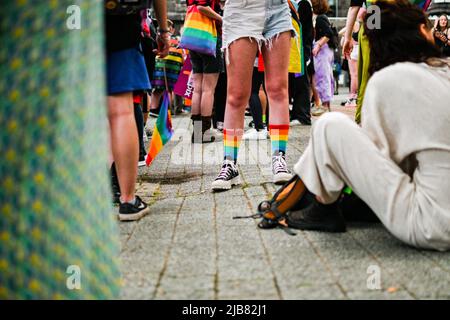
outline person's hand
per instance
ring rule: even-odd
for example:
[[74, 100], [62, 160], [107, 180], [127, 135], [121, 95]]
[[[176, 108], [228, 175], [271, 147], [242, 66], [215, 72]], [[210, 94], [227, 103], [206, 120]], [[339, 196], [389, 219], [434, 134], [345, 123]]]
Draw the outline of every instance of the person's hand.
[[441, 33], [439, 37], [442, 42], [446, 43], [448, 40], [446, 36], [442, 33]]
[[158, 48], [152, 51], [160, 58], [164, 58], [168, 55], [170, 47], [170, 33], [166, 32], [162, 33], [158, 33], [156, 41], [157, 41], [157, 44]]
[[349, 39], [345, 38], [343, 46], [343, 54], [346, 59], [349, 59], [352, 51], [353, 49], [353, 45], [351, 39]]
[[313, 56], [316, 57], [319, 53], [321, 49], [321, 45], [319, 44], [315, 46], [312, 51]]

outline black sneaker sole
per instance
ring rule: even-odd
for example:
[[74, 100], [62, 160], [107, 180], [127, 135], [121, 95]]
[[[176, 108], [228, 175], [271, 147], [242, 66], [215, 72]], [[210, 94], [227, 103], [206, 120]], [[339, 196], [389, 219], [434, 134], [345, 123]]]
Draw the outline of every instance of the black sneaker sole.
[[296, 229], [307, 231], [317, 231], [333, 233], [342, 233], [346, 231], [346, 227], [345, 223], [341, 221], [319, 222], [309, 222], [304, 220], [298, 221], [292, 221], [288, 214], [286, 221], [289, 227]]
[[147, 207], [136, 213], [131, 213], [125, 214], [123, 213], [119, 213], [118, 217], [119, 221], [124, 221], [122, 222], [131, 221], [135, 221], [139, 220], [145, 216], [146, 215], [150, 213], [150, 209], [151, 208]]

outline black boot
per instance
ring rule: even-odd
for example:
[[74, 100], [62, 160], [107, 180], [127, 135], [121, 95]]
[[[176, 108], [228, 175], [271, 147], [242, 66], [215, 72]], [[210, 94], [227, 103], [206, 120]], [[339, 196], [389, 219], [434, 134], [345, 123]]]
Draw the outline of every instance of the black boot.
[[205, 143], [210, 143], [215, 141], [215, 136], [212, 130], [211, 131], [212, 125], [212, 116], [206, 117], [201, 116], [202, 122], [202, 142]]
[[191, 117], [193, 128], [192, 136], [191, 141], [193, 143], [202, 143], [202, 139], [203, 135], [202, 130], [202, 119], [201, 115], [191, 115]]
[[325, 205], [318, 202], [313, 194], [307, 191], [300, 201], [303, 202], [300, 206], [302, 208], [295, 211], [291, 211], [288, 215], [286, 220], [289, 227], [302, 230], [333, 232], [345, 232], [346, 228], [345, 221], [338, 207], [337, 202], [329, 205]]

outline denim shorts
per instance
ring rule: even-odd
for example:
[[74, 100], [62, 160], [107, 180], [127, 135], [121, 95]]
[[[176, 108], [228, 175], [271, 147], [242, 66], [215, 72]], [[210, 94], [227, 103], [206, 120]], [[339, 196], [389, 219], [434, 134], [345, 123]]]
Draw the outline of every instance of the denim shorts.
[[294, 35], [295, 33], [291, 18], [290, 9], [287, 0], [227, 0], [225, 5], [223, 19], [223, 41], [222, 50], [227, 49], [231, 43], [241, 38], [248, 37], [257, 41], [259, 48], [264, 44], [270, 48], [272, 39], [279, 34], [290, 30]]

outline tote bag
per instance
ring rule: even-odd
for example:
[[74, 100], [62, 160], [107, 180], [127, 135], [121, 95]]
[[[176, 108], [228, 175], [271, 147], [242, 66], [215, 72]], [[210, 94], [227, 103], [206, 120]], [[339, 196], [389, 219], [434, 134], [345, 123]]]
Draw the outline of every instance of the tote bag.
[[216, 56], [217, 34], [217, 30], [214, 21], [210, 18], [200, 13], [196, 5], [193, 5], [188, 7], [188, 8], [185, 20], [183, 33], [181, 37], [180, 46], [182, 48], [190, 50], [197, 53], [200, 53], [212, 56]]

